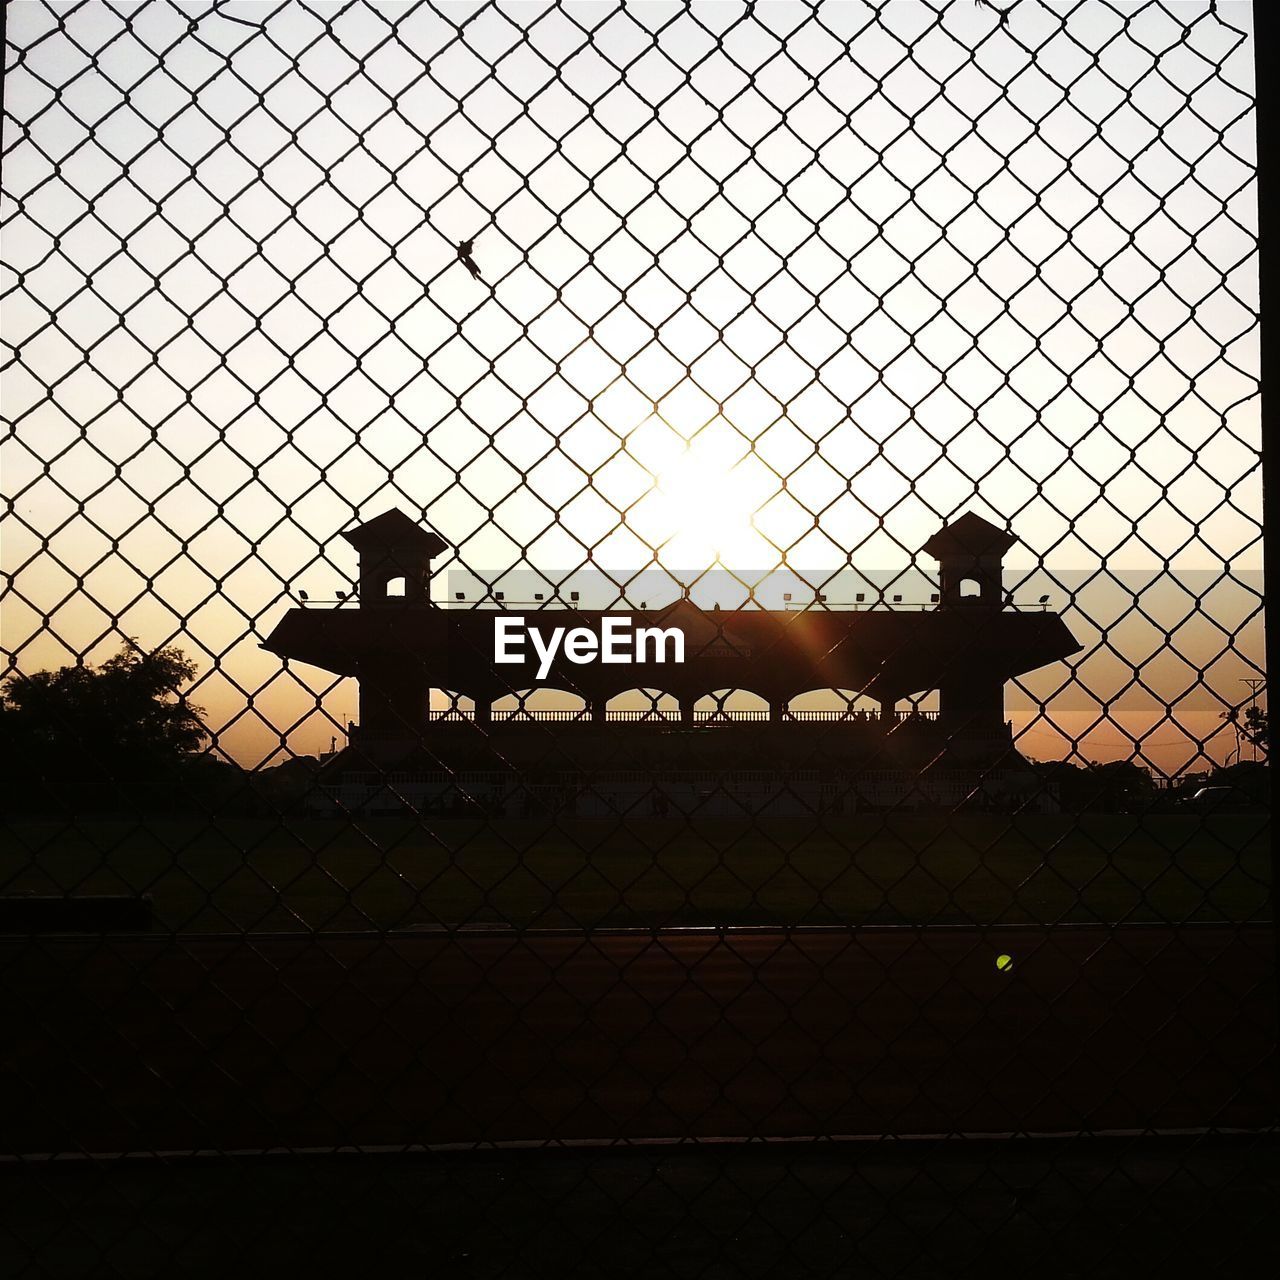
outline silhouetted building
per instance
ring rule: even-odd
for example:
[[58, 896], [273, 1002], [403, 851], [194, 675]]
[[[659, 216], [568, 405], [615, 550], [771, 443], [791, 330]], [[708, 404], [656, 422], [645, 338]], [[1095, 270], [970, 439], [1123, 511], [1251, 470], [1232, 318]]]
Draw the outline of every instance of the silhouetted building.
[[363, 607], [372, 608], [408, 605], [430, 605], [430, 562], [448, 549], [448, 544], [435, 533], [416, 523], [399, 510], [393, 509], [341, 535], [358, 552], [358, 599]]
[[[1016, 539], [976, 515], [966, 514], [931, 537], [923, 549], [940, 562], [938, 601], [931, 608], [702, 609], [685, 597], [657, 610], [592, 610], [550, 602], [523, 609], [442, 608], [431, 600], [431, 562], [448, 548], [442, 537], [391, 510], [342, 535], [359, 553], [358, 608], [293, 608], [276, 626], [264, 648], [360, 682], [360, 717], [347, 748], [327, 761], [321, 780], [332, 800], [347, 807], [445, 807], [454, 801], [510, 812], [548, 806], [647, 812], [749, 791], [776, 812], [801, 792], [804, 806], [867, 804], [950, 807], [969, 799], [1007, 807], [1037, 787], [1013, 744], [1003, 705], [1005, 682], [1071, 655], [1080, 647], [1055, 612], [1014, 609], [1003, 588], [1001, 561]], [[517, 616], [542, 629], [582, 627], [598, 635], [610, 619], [683, 636], [684, 661], [574, 662], [561, 648], [541, 677], [533, 650], [514, 665], [495, 662], [495, 628], [500, 618]], [[580, 711], [493, 713], [495, 700], [536, 689], [556, 689], [582, 699]], [[877, 704], [875, 713], [797, 713], [790, 702], [814, 690], [852, 690]], [[695, 712], [698, 700], [723, 690], [750, 690], [769, 708], [754, 715]], [[610, 700], [636, 689], [663, 691], [675, 701], [676, 712], [610, 712]], [[937, 690], [938, 710], [927, 714], [898, 704]], [[448, 709], [431, 711], [432, 690], [448, 692]]]

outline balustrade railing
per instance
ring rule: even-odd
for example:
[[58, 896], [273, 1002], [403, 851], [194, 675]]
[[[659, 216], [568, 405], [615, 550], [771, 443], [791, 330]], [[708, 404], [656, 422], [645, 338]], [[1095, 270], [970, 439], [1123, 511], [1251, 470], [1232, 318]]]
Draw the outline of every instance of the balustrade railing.
[[[656, 711], [627, 709], [607, 710], [602, 718], [593, 717], [589, 709], [504, 709], [493, 709], [490, 718], [491, 723], [645, 723], [662, 725], [738, 723], [835, 722], [862, 723], [932, 721], [940, 718], [937, 710], [894, 711], [886, 716], [875, 710], [785, 710], [776, 715], [761, 709], [735, 709], [695, 710], [687, 721], [676, 711]], [[470, 710], [451, 710], [429, 714], [431, 723], [476, 723], [476, 713]]]

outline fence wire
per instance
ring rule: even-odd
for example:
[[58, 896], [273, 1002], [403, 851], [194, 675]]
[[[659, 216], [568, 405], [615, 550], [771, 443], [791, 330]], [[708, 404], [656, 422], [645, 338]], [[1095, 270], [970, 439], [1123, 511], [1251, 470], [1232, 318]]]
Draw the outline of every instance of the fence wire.
[[954, 1275], [1008, 1261], [1107, 1276], [1178, 1263], [1233, 1273], [1259, 1246], [1275, 1188], [1274, 995], [1259, 382], [1259, 230], [1252, 7], [1241, 3], [730, 3], [27, 2], [6, 7], [3, 143], [3, 770], [9, 793], [0, 870], [0, 957], [6, 1028], [7, 1246], [18, 1274], [124, 1275], [368, 1264], [369, 1242], [448, 1275]]

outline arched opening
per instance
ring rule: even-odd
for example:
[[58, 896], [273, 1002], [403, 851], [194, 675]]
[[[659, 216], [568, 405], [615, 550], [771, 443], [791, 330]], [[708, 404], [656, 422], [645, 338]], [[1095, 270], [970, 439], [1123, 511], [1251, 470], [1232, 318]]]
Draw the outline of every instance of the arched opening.
[[407, 594], [407, 578], [403, 575], [390, 578], [386, 581], [384, 593], [386, 598], [405, 598]]
[[577, 694], [564, 690], [543, 687], [514, 691], [495, 700], [492, 705], [492, 717], [494, 721], [571, 721], [587, 717], [587, 706], [584, 698]]
[[766, 699], [751, 691], [736, 688], [719, 690], [699, 697], [694, 706], [694, 720], [709, 722], [755, 720], [767, 720], [769, 716], [769, 705]]
[[609, 699], [606, 705], [606, 718], [611, 721], [678, 721], [680, 717], [679, 701], [674, 695], [658, 689], [637, 688], [624, 691]]
[[979, 600], [982, 596], [982, 586], [979, 580], [969, 577], [960, 579], [958, 595], [961, 600]]
[[940, 707], [939, 692], [935, 688], [909, 695], [895, 703], [895, 714], [899, 720], [937, 719]]
[[457, 721], [475, 719], [475, 703], [473, 698], [455, 691], [440, 689], [431, 689], [429, 696], [429, 718], [434, 721]]
[[851, 689], [830, 688], [809, 690], [792, 698], [787, 705], [786, 714], [789, 719], [807, 721], [858, 720], [871, 720], [878, 716], [881, 705], [873, 698]]

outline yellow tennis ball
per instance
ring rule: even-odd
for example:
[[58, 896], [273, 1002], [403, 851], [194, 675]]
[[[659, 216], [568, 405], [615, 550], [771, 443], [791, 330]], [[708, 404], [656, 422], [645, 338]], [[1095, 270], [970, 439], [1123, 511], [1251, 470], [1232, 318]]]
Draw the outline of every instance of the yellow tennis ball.
[[1012, 957], [1007, 954], [999, 954], [996, 959], [996, 968], [1002, 972], [1009, 971], [1013, 965]]

